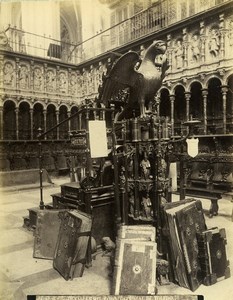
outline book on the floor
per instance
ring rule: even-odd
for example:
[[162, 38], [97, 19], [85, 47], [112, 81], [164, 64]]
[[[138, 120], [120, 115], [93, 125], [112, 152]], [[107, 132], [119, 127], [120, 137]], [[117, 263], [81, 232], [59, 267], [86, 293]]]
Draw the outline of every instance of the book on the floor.
[[122, 225], [119, 229], [117, 234], [118, 238], [122, 238], [138, 240], [147, 241], [155, 241], [156, 233], [155, 227], [151, 225]]
[[92, 217], [89, 215], [77, 210], [72, 210], [74, 211], [67, 212], [62, 220], [58, 237], [53, 263], [53, 267], [67, 280], [72, 279], [75, 277], [80, 277], [83, 275], [84, 267], [85, 267], [88, 245], [91, 233], [92, 221]]
[[194, 291], [198, 288], [202, 281], [200, 263], [198, 257], [198, 252], [197, 233], [200, 233], [206, 230], [206, 226], [201, 201], [193, 199], [188, 199], [177, 202], [166, 204], [164, 208], [164, 215], [169, 243], [169, 258], [172, 271], [173, 281], [181, 286]]
[[224, 228], [220, 229], [216, 227], [202, 232], [198, 234], [197, 239], [198, 237], [199, 254], [198, 254], [200, 262], [202, 272], [203, 280], [203, 285], [211, 285], [223, 279], [229, 278], [230, 274], [229, 261], [227, 260], [226, 247], [227, 242], [226, 237], [226, 232]]
[[33, 257], [36, 258], [50, 259], [53, 260], [57, 241], [60, 228], [61, 221], [66, 210], [43, 209], [36, 212], [37, 216], [36, 227], [34, 235], [34, 240]]
[[155, 242], [129, 239], [123, 239], [119, 238], [116, 242], [115, 262], [114, 263], [113, 273], [112, 294], [115, 295], [152, 295], [156, 294], [156, 252], [157, 248]]

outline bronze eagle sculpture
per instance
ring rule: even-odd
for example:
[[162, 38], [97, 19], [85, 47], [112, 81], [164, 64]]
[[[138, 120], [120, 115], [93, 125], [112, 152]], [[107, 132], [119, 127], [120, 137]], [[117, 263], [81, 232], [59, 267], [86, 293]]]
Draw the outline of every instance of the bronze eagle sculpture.
[[100, 102], [107, 106], [113, 97], [117, 95], [122, 90], [128, 88], [128, 97], [122, 112], [117, 114], [117, 120], [128, 119], [139, 115], [144, 118], [145, 114], [145, 109], [152, 100], [159, 89], [165, 76], [165, 73], [169, 66], [165, 53], [167, 48], [165, 42], [159, 40], [153, 42], [146, 50], [142, 60], [137, 52], [131, 51], [121, 56], [112, 67], [108, 74], [106, 75], [99, 98]]

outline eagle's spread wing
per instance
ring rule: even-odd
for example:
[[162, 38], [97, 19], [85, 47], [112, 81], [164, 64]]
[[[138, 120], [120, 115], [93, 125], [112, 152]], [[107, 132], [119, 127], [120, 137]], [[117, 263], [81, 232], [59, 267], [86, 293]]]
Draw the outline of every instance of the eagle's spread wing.
[[135, 84], [138, 78], [139, 74], [135, 69], [137, 63], [140, 63], [140, 59], [139, 55], [135, 52], [132, 51], [125, 54], [121, 56], [113, 66], [106, 78], [103, 84], [103, 87], [102, 92], [100, 96], [100, 101], [106, 105], [107, 105], [108, 101], [110, 101], [113, 96], [117, 96], [120, 90], [122, 90], [127, 87], [133, 87]]

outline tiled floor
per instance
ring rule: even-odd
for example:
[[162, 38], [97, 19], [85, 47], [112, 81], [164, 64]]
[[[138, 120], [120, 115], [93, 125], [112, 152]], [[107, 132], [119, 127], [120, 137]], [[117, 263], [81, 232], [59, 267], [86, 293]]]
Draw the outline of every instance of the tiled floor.
[[[85, 270], [83, 277], [74, 279], [73, 281], [65, 281], [53, 267], [51, 260], [33, 259], [33, 243], [34, 239], [32, 231], [23, 228], [23, 217], [28, 215], [28, 209], [39, 205], [39, 189], [21, 190], [13, 189], [9, 192], [5, 192], [1, 194], [0, 220], [1, 235], [0, 254], [0, 286], [1, 288], [0, 299], [22, 300], [26, 299], [26, 295], [32, 294], [69, 295], [110, 295], [111, 279], [109, 275], [109, 257], [104, 257], [99, 252], [91, 268]], [[209, 287], [202, 285], [193, 293], [187, 289], [178, 286], [172, 283], [165, 286], [158, 286], [158, 294], [197, 294], [204, 295], [205, 300], [228, 300], [233, 299], [233, 277], [219, 282], [214, 285]], [[233, 222], [231, 221], [232, 203], [228, 200], [223, 199], [219, 201], [219, 216], [209, 219], [206, 215], [206, 223], [208, 228], [216, 226], [220, 228], [225, 228], [227, 236], [227, 252], [230, 263], [231, 270], [233, 270]], [[68, 178], [53, 179], [55, 184], [44, 189], [44, 198], [46, 204], [51, 202], [51, 194], [59, 192], [61, 183], [68, 182]], [[209, 209], [210, 201], [203, 199], [202, 203], [205, 211]], [[173, 200], [178, 199], [175, 195]]]

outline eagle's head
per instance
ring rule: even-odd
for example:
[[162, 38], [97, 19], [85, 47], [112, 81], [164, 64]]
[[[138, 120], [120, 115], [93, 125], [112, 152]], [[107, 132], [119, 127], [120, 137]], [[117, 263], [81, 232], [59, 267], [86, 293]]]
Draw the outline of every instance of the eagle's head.
[[158, 55], [162, 55], [165, 54], [167, 47], [165, 42], [160, 40], [156, 41], [154, 41], [147, 49], [145, 53], [144, 59], [148, 59], [154, 61]]

